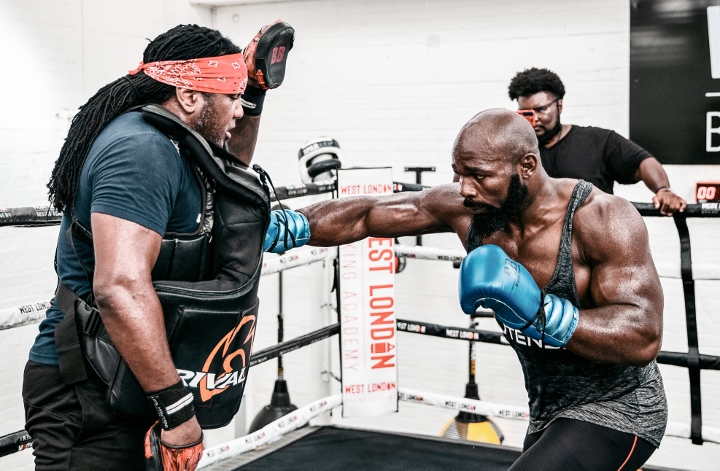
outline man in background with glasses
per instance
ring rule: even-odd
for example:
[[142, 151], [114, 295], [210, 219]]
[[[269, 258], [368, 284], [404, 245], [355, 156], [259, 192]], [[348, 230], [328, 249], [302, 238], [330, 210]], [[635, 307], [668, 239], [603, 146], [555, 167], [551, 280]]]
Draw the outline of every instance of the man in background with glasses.
[[671, 191], [667, 175], [659, 161], [646, 150], [611, 130], [567, 124], [561, 124], [560, 116], [563, 109], [564, 86], [558, 75], [547, 69], [530, 68], [516, 74], [509, 84], [509, 96], [511, 100], [517, 100], [520, 111], [533, 125], [538, 141], [543, 167], [550, 176], [556, 178], [573, 178], [586, 180], [607, 193], [613, 194], [613, 183], [631, 184], [641, 181], [654, 193], [653, 204], [662, 214], [669, 215], [685, 209], [686, 203], [682, 198]]

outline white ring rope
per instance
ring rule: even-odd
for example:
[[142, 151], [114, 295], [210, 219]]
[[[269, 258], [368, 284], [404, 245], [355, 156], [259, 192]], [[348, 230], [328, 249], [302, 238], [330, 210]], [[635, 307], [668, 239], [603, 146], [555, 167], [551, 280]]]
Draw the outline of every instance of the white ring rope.
[[[338, 394], [321, 399], [294, 411], [282, 417], [253, 433], [216, 446], [205, 450], [198, 468], [205, 467], [215, 462], [230, 458], [275, 441], [284, 435], [304, 425], [310, 420], [329, 410], [342, 405], [342, 396]], [[529, 416], [527, 408], [439, 394], [404, 388], [399, 388], [398, 393], [399, 400], [407, 402], [418, 403], [493, 417], [522, 420], [528, 420]], [[669, 422], [664, 435], [683, 438], [690, 438], [690, 425]], [[704, 441], [720, 443], [720, 429], [711, 427], [703, 427], [702, 436]]]
[[[274, 274], [284, 270], [325, 260], [331, 255], [329, 248], [323, 247], [304, 247], [272, 259], [262, 262], [262, 275]], [[45, 310], [50, 306], [47, 300], [15, 307], [0, 309], [0, 330], [13, 328], [40, 322], [45, 318]], [[466, 255], [464, 250], [402, 245], [397, 243], [394, 247], [395, 255], [409, 258], [440, 261], [461, 261]], [[698, 280], [715, 280], [720, 279], [720, 270], [716, 269], [712, 272], [704, 273], [705, 276], [694, 278]], [[662, 271], [659, 267], [661, 277], [668, 278], [680, 278], [679, 274], [675, 274], [672, 269], [667, 267]]]
[[[528, 408], [492, 403], [484, 401], [430, 393], [404, 388], [399, 388], [399, 399], [403, 401], [419, 403], [483, 415], [490, 417], [525, 420], [529, 418]], [[690, 437], [690, 425], [674, 422], [669, 422], [664, 435], [688, 439]], [[720, 443], [720, 428], [702, 426], [702, 437], [704, 441]]]
[[408, 246], [397, 244], [394, 247], [396, 256], [404, 256], [410, 258], [429, 260], [446, 261], [461, 261], [466, 256], [466, 252], [464, 250], [452, 249], [444, 249], [420, 246]]
[[[261, 273], [263, 276], [268, 275], [299, 266], [305, 265], [324, 260], [328, 257], [331, 252], [328, 248], [322, 247], [310, 247], [294, 250], [294, 251], [266, 261], [262, 263]], [[15, 307], [0, 309], [0, 330], [8, 329], [41, 322], [45, 317], [45, 312], [50, 306], [50, 301], [42, 301]]]
[[400, 400], [408, 402], [412, 402], [435, 406], [488, 416], [489, 417], [500, 417], [514, 419], [527, 420], [529, 416], [528, 408], [500, 404], [496, 404], [484, 401], [431, 393], [405, 388], [398, 388], [398, 395]]
[[0, 309], [0, 330], [8, 329], [41, 322], [45, 317], [46, 310], [50, 307], [50, 301], [43, 301], [10, 308]]
[[263, 260], [261, 273], [263, 276], [273, 274], [288, 269], [303, 265], [305, 265], [319, 261], [325, 260], [330, 252], [328, 248], [324, 247], [308, 247], [295, 250], [267, 261]]
[[219, 461], [238, 455], [274, 441], [286, 434], [304, 425], [313, 418], [342, 404], [342, 396], [338, 394], [321, 399], [298, 409], [272, 422], [261, 429], [253, 433], [205, 450], [199, 464], [198, 469]]

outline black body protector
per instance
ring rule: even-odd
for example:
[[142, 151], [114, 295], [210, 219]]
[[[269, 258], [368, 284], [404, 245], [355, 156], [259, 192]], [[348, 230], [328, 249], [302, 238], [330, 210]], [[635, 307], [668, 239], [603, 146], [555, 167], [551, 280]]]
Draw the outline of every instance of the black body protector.
[[[205, 206], [198, 229], [194, 234], [165, 234], [152, 276], [154, 286], [162, 306], [170, 351], [180, 377], [193, 394], [193, 404], [198, 421], [203, 428], [216, 428], [228, 424], [240, 407], [248, 370], [259, 305], [257, 294], [262, 263], [263, 245], [270, 218], [270, 199], [264, 171], [258, 167], [260, 176], [247, 170], [229, 165], [232, 158], [227, 152], [209, 143], [166, 109], [155, 105], [142, 107], [143, 118], [169, 137], [196, 170], [203, 190]], [[87, 378], [87, 363], [109, 387], [107, 399], [114, 411], [123, 416], [150, 422], [157, 419], [156, 411], [126, 363], [113, 346], [92, 299], [82, 300], [60, 283], [56, 296], [57, 303], [66, 315], [55, 331], [63, 381], [70, 384]], [[92, 243], [91, 233], [74, 218], [68, 235], [72, 245], [73, 237]], [[92, 271], [85, 269], [91, 282]]]

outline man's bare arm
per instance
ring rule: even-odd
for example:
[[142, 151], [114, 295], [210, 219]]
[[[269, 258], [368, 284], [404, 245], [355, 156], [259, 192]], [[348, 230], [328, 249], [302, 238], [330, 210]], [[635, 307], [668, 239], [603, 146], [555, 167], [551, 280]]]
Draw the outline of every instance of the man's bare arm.
[[255, 116], [242, 115], [244, 116], [236, 121], [236, 126], [231, 131], [231, 137], [227, 144], [229, 152], [235, 156], [240, 162], [249, 167], [253, 158], [258, 136], [261, 115]]
[[584, 213], [580, 218], [576, 217], [574, 236], [580, 240], [582, 256], [590, 267], [590, 297], [596, 307], [581, 310], [578, 327], [566, 347], [570, 351], [595, 361], [643, 366], [652, 361], [660, 351], [662, 336], [662, 320], [664, 303], [661, 285], [649, 248], [647, 231], [641, 216], [628, 201], [602, 194], [601, 198], [611, 200], [583, 209]]
[[416, 192], [408, 192], [378, 197], [349, 197], [318, 203], [298, 210], [307, 217], [310, 224], [310, 245], [325, 246], [335, 246], [363, 239], [370, 236], [379, 237], [394, 237], [444, 231], [469, 225], [470, 211], [461, 204], [463, 200], [457, 190], [457, 185], [447, 184]]
[[[114, 345], [125, 360], [145, 391], [154, 392], [176, 384], [180, 380], [171, 357], [167, 340], [162, 309], [151, 280], [151, 272], [159, 253], [162, 236], [136, 223], [105, 214], [92, 213], [91, 219], [95, 256], [95, 270], [93, 290], [101, 317]], [[163, 440], [172, 445], [183, 445], [197, 440], [202, 433], [195, 417], [172, 430], [163, 432]]]

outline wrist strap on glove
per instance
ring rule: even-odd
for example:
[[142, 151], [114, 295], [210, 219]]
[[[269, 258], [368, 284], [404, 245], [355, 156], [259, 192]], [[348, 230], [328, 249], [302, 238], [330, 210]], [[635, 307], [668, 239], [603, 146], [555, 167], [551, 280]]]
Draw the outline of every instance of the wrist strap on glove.
[[534, 325], [535, 321], [540, 317], [540, 322], [542, 326], [542, 330], [537, 330], [544, 335], [546, 320], [546, 315], [544, 307], [544, 303], [545, 293], [541, 288], [540, 293], [540, 306], [535, 316], [531, 319], [524, 325], [517, 330], [523, 331], [527, 328]]
[[159, 418], [159, 422], [162, 428], [166, 430], [170, 430], [187, 421], [195, 415], [193, 404], [193, 394], [183, 385], [182, 380], [175, 384], [167, 388], [146, 395], [155, 408]]
[[241, 97], [241, 102], [245, 116], [259, 116], [262, 112], [266, 94], [266, 90], [259, 89], [254, 87], [248, 86]]
[[[543, 350], [545, 347], [545, 333], [546, 325], [547, 321], [544, 301], [546, 296], [545, 292], [541, 288], [540, 293], [540, 305], [538, 311], [535, 316], [524, 325], [517, 330], [523, 331], [528, 328], [531, 327], [535, 328], [541, 335], [541, 339], [543, 346]], [[535, 322], [539, 319], [539, 326], [535, 326]]]
[[146, 471], [195, 471], [204, 451], [203, 438], [203, 434], [201, 433], [200, 439], [195, 442], [181, 446], [177, 446], [169, 445], [161, 440], [161, 431], [160, 422], [158, 421], [146, 432], [144, 445], [146, 462]]

